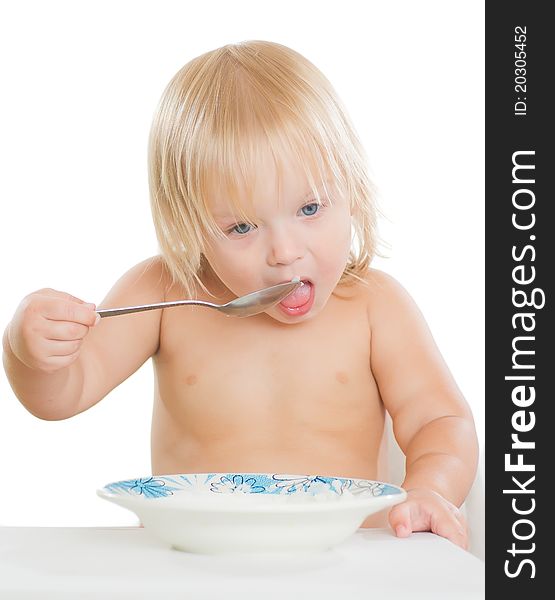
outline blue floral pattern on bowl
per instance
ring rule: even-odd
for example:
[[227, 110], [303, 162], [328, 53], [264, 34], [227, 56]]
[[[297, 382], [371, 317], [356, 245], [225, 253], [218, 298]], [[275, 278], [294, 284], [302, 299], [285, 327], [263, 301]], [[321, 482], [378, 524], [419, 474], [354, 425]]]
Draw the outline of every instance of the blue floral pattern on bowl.
[[402, 490], [398, 487], [377, 481], [312, 475], [300, 475], [257, 473], [208, 473], [204, 474], [192, 474], [157, 476], [133, 479], [111, 483], [103, 488], [116, 495], [141, 496], [147, 499], [152, 499], [171, 496], [176, 492], [185, 491], [208, 492], [219, 494], [277, 494], [281, 495], [304, 494], [312, 495], [325, 494], [342, 495], [345, 491], [356, 497], [385, 496], [403, 494]]

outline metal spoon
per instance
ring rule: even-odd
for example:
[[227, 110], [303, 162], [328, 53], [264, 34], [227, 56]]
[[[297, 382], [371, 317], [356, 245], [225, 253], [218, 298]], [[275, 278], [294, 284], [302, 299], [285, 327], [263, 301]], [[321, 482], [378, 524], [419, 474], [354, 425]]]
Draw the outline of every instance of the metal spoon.
[[108, 317], [157, 309], [188, 305], [202, 306], [215, 309], [229, 316], [246, 317], [255, 315], [265, 311], [272, 306], [280, 302], [303, 283], [297, 278], [291, 281], [266, 288], [253, 292], [222, 305], [199, 300], [183, 300], [112, 309], [102, 309], [95, 311], [102, 317]]

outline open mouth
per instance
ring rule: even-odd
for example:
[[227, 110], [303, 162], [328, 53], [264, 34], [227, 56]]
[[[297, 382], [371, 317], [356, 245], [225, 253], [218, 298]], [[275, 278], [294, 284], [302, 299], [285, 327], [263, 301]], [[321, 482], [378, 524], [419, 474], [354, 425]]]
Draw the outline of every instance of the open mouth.
[[308, 279], [302, 279], [302, 285], [295, 290], [277, 305], [283, 312], [288, 315], [298, 316], [306, 314], [312, 307], [314, 300], [314, 285]]

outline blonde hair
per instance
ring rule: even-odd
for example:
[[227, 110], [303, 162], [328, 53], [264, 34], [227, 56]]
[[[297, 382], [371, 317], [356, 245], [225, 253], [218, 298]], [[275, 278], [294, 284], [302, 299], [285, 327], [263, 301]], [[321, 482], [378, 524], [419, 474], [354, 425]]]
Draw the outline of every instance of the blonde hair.
[[152, 214], [162, 256], [174, 283], [183, 285], [187, 293], [192, 294], [198, 285], [205, 289], [200, 278], [203, 266], [203, 252], [206, 236], [223, 234], [216, 225], [209, 209], [210, 190], [216, 180], [227, 192], [230, 203], [248, 221], [238, 191], [241, 185], [250, 188], [261, 152], [271, 152], [279, 173], [282, 166], [280, 157], [289, 156], [303, 169], [313, 193], [319, 199], [318, 187], [332, 186], [348, 196], [353, 217], [354, 243], [341, 281], [363, 279], [376, 249], [376, 210], [372, 186], [367, 174], [365, 156], [358, 138], [331, 84], [315, 66], [300, 54], [280, 44], [264, 41], [248, 41], [222, 47], [195, 58], [178, 71], [165, 89], [154, 117], [149, 140], [149, 180]]

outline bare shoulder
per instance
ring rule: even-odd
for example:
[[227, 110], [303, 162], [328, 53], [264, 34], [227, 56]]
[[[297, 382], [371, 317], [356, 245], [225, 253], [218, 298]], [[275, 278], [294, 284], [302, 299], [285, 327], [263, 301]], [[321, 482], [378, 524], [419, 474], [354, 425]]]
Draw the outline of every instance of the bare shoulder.
[[401, 288], [400, 283], [392, 276], [381, 270], [373, 268], [369, 268], [364, 278], [365, 286], [367, 290], [369, 299], [378, 299], [385, 294], [393, 292], [396, 289]]
[[150, 303], [163, 301], [170, 286], [171, 278], [162, 256], [157, 255], [146, 259], [135, 265], [125, 272], [114, 285], [101, 305], [108, 307], [107, 303], [121, 302], [128, 303]]
[[[160, 338], [160, 311], [155, 310], [119, 316], [114, 318], [103, 318], [97, 326], [91, 328], [82, 347], [80, 359], [83, 372], [83, 389], [77, 412], [82, 412], [97, 402], [138, 369], [144, 362], [158, 351]], [[163, 260], [160, 256], [154, 256], [142, 261], [129, 269], [116, 281], [98, 308], [112, 308], [139, 305], [163, 301], [170, 279]]]
[[373, 329], [377, 327], [384, 327], [394, 319], [398, 320], [404, 317], [421, 318], [421, 314], [414, 300], [402, 284], [392, 276], [378, 269], [369, 269], [361, 286], [367, 306], [369, 321]]
[[393, 420], [395, 436], [401, 447], [406, 451], [415, 434], [426, 424], [443, 417], [459, 416], [471, 421], [471, 412], [448, 367], [434, 339], [431, 331], [421, 311], [406, 289], [394, 277], [375, 269], [369, 271], [366, 278], [366, 296], [369, 323], [371, 330], [371, 345], [370, 360], [372, 372], [377, 382], [384, 405]]

